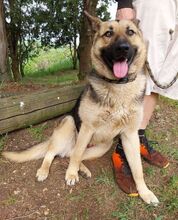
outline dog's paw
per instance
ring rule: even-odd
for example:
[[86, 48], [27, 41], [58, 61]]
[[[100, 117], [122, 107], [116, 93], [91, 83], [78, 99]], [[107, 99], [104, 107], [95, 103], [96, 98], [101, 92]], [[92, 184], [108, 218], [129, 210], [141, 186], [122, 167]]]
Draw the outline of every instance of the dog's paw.
[[70, 186], [75, 185], [76, 182], [79, 182], [79, 179], [78, 172], [72, 172], [69, 170], [67, 170], [66, 173], [65, 178], [66, 184]]
[[140, 197], [148, 204], [155, 206], [157, 206], [159, 204], [159, 200], [157, 198], [154, 194], [154, 193], [149, 190], [143, 192], [139, 192]]
[[37, 180], [40, 182], [44, 181], [48, 176], [48, 171], [47, 171], [43, 169], [38, 169], [36, 175]]
[[80, 175], [85, 178], [91, 178], [91, 173], [89, 169], [82, 163], [80, 164], [79, 173]]

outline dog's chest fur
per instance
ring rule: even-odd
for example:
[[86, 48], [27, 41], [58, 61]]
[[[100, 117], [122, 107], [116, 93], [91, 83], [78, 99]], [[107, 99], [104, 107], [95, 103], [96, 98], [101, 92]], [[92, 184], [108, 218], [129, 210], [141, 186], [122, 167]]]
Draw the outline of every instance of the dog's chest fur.
[[[88, 88], [85, 92], [82, 98], [81, 103], [79, 110], [79, 114], [81, 121], [85, 122], [95, 130], [95, 135], [108, 138], [113, 138], [119, 133], [127, 126], [137, 126], [140, 122], [141, 118], [142, 104], [142, 99], [144, 92], [144, 80], [142, 77], [136, 82], [131, 84], [125, 85], [117, 85], [103, 84], [95, 82], [91, 83]], [[142, 81], [142, 85], [138, 82]]]

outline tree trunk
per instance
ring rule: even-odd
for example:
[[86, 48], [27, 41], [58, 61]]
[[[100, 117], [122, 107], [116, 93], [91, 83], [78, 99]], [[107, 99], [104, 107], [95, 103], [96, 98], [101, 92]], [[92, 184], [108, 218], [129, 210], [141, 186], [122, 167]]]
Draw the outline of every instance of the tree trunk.
[[4, 13], [3, 0], [0, 0], [0, 81], [7, 82], [11, 80], [10, 73], [9, 75], [8, 68], [8, 49], [7, 38], [5, 26], [5, 20]]
[[20, 69], [20, 64], [18, 59], [18, 55], [16, 52], [14, 55], [13, 53], [12, 60], [12, 70], [14, 78], [14, 82], [15, 80], [16, 82], [21, 80], [22, 78], [22, 76], [19, 67]]
[[20, 24], [22, 23], [16, 22], [16, 17], [15, 19], [16, 14], [15, 14], [16, 12], [14, 11], [16, 2], [15, 0], [9, 0], [10, 10], [10, 17], [11, 21], [8, 28], [8, 40], [9, 46], [10, 56], [12, 60], [11, 65], [12, 73], [15, 81], [19, 81], [23, 78], [22, 77], [20, 70], [20, 63], [19, 59], [20, 59], [19, 45], [18, 44], [20, 40]]
[[[91, 65], [91, 52], [92, 40], [93, 36], [91, 28], [86, 16], [84, 16], [82, 20], [82, 22], [80, 34], [80, 42], [78, 51], [79, 55], [79, 74], [78, 76], [80, 80], [83, 80], [87, 74], [91, 71], [92, 66]], [[96, 8], [98, 1], [99, 0], [83, 0], [84, 10], [86, 10], [89, 14], [94, 15], [95, 15]]]
[[20, 69], [21, 77], [23, 78], [25, 75], [24, 70], [24, 66], [21, 61], [20, 63], [19, 66], [20, 64]]
[[75, 37], [74, 41], [73, 54], [73, 69], [76, 69], [77, 67], [77, 40]]

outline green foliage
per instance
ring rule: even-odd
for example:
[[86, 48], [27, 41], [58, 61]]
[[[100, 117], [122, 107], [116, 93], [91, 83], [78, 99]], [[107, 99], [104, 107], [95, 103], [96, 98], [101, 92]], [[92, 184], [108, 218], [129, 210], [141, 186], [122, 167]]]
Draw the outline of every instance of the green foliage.
[[43, 45], [48, 45], [59, 46], [72, 43], [75, 38], [77, 37], [78, 31], [80, 27], [81, 3], [81, 1], [73, 0], [54, 1], [52, 0], [41, 0], [39, 2], [42, 7], [40, 7], [38, 11], [40, 13], [36, 14], [35, 13], [36, 20], [37, 20], [42, 33], [40, 37], [41, 41]]
[[108, 11], [108, 7], [111, 2], [113, 2], [113, 0], [104, 0], [106, 1], [101, 1], [99, 5], [99, 7], [97, 7], [96, 13], [98, 17], [99, 17], [104, 21], [110, 20], [111, 16], [110, 18], [110, 12]]

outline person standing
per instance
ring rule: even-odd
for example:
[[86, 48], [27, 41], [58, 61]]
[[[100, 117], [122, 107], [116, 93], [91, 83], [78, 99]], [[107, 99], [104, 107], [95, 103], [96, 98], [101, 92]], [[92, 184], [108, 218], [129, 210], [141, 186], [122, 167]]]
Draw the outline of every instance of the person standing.
[[[144, 110], [143, 119], [138, 132], [140, 140], [140, 149], [141, 155], [145, 160], [151, 164], [165, 169], [169, 164], [168, 159], [159, 152], [153, 148], [147, 138], [145, 132], [157, 103], [159, 95], [161, 95], [173, 99], [178, 100], [178, 77], [178, 0], [164, 0], [160, 1], [150, 0], [149, 1], [143, 0], [115, 0], [118, 2], [118, 6], [116, 14], [116, 20], [127, 19], [132, 20], [136, 18], [140, 20], [139, 26], [142, 31], [145, 40], [148, 46], [147, 66], [150, 74], [146, 74], [147, 80], [146, 91], [144, 99]], [[137, 196], [138, 194], [128, 163], [123, 150], [121, 141], [120, 139], [112, 156], [116, 180], [119, 186], [123, 191], [133, 196]]]

